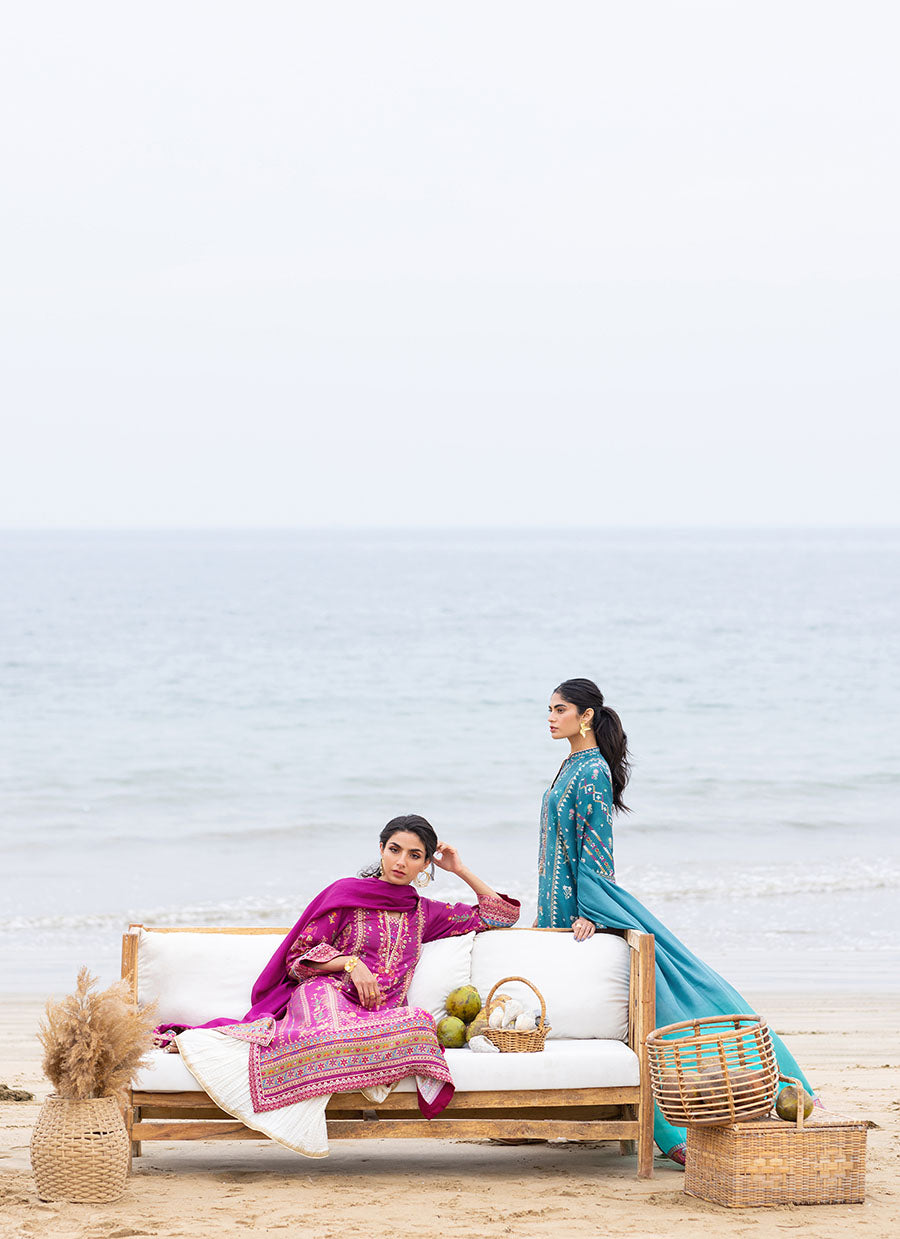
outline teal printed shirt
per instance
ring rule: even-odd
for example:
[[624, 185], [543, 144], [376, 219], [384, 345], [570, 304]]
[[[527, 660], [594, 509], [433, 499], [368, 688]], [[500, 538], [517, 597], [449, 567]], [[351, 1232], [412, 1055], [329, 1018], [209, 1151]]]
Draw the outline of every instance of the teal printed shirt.
[[537, 926], [548, 928], [569, 928], [576, 917], [589, 915], [580, 905], [578, 895], [580, 875], [586, 871], [614, 883], [612, 824], [613, 794], [609, 767], [598, 748], [593, 748], [570, 755], [564, 762], [557, 776], [543, 797], [538, 866]]

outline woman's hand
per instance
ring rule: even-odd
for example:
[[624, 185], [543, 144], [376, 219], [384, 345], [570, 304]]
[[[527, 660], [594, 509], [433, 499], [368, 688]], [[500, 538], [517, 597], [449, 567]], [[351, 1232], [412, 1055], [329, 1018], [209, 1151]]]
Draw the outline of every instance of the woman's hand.
[[436, 867], [453, 874], [460, 875], [464, 868], [458, 852], [454, 846], [444, 842], [439, 842], [433, 860]]
[[360, 961], [355, 966], [349, 975], [356, 989], [363, 1007], [370, 1009], [380, 1006], [384, 999], [379, 982], [366, 965]]
[[594, 936], [596, 927], [592, 921], [582, 917], [578, 917], [572, 923], [572, 928], [574, 935], [576, 941], [584, 941]]

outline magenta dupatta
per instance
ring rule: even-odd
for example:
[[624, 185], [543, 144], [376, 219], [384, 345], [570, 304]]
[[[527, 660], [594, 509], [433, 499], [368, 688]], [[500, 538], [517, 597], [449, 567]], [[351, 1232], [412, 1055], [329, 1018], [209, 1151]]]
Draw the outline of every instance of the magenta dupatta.
[[213, 1028], [243, 1023], [270, 1016], [277, 1020], [284, 1016], [291, 994], [298, 984], [296, 979], [288, 975], [286, 963], [289, 950], [300, 931], [309, 921], [340, 909], [368, 909], [407, 912], [415, 909], [419, 896], [410, 885], [397, 886], [376, 878], [345, 878], [334, 882], [314, 898], [285, 937], [253, 985], [250, 1010], [241, 1019], [218, 1017], [196, 1026], [174, 1024], [160, 1025], [154, 1030], [160, 1044], [169, 1044], [175, 1036], [190, 1027]]

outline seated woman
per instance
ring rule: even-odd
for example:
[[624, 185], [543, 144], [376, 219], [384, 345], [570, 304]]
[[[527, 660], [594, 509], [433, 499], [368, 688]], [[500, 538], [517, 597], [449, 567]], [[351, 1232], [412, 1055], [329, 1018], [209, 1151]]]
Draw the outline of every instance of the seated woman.
[[[381, 1101], [401, 1078], [415, 1076], [421, 1112], [429, 1119], [441, 1111], [453, 1096], [453, 1085], [430, 1013], [406, 1006], [406, 996], [423, 942], [515, 924], [520, 904], [496, 892], [463, 865], [455, 848], [440, 841], [424, 817], [411, 815], [394, 818], [380, 833], [381, 864], [359, 878], [341, 879], [324, 890], [311, 903], [279, 947], [253, 987], [250, 1009], [242, 1021], [216, 1019], [198, 1028], [169, 1025], [156, 1029], [158, 1044], [177, 1049], [192, 1074], [218, 1106], [248, 1126], [309, 1157], [327, 1156], [325, 1109], [331, 1093], [362, 1091], [370, 1101]], [[477, 895], [478, 905], [450, 904], [423, 898], [415, 888], [429, 884], [434, 865], [463, 879]]]

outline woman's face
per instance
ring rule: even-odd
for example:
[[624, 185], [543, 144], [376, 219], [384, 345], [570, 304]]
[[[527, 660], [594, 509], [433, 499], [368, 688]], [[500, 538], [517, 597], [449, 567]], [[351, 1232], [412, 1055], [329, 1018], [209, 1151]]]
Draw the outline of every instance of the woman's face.
[[408, 885], [424, 870], [428, 862], [424, 845], [417, 834], [407, 831], [398, 831], [391, 836], [381, 850], [383, 877], [385, 881], [397, 885]]
[[582, 714], [574, 704], [565, 701], [558, 693], [554, 693], [549, 704], [549, 725], [551, 737], [555, 739], [570, 739], [579, 734], [582, 720], [586, 718], [589, 722], [594, 713], [590, 708]]

